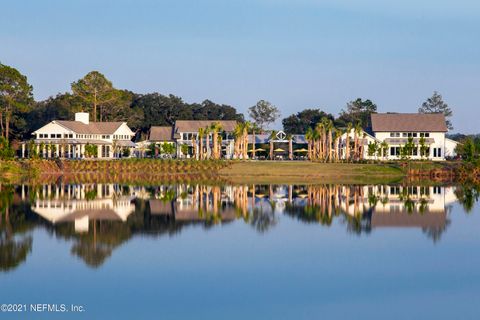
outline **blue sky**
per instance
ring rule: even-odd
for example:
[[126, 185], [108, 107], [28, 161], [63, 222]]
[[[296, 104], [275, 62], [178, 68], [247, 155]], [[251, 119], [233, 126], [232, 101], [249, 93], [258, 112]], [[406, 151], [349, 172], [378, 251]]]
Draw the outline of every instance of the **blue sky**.
[[69, 84], [93, 69], [103, 73], [118, 87], [141, 93], [155, 92], [177, 94], [189, 102], [207, 99], [233, 105], [243, 112], [261, 98], [278, 105], [284, 117], [305, 108], [318, 108], [336, 114], [351, 100], [359, 97], [372, 99], [382, 111], [415, 112], [421, 103], [437, 89], [453, 109], [455, 130], [468, 133], [479, 132], [476, 124], [480, 114], [477, 96], [480, 90], [480, 2], [471, 0], [445, 1], [421, 1], [405, 0], [394, 3], [378, 0], [353, 1], [341, 0], [201, 0], [122, 0], [110, 1], [18, 0], [1, 3], [2, 17], [0, 21], [0, 62], [17, 68], [28, 77], [34, 87], [35, 99], [41, 99], [69, 90]]

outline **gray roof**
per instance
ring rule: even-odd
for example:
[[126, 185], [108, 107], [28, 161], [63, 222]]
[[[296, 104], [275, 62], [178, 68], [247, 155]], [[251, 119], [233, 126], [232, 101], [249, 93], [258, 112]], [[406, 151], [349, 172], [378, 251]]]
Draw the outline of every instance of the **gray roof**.
[[152, 126], [150, 129], [148, 141], [173, 141], [173, 127], [171, 126]]
[[448, 132], [444, 114], [440, 113], [423, 114], [417, 113], [378, 113], [371, 115], [372, 129], [373, 132]]
[[55, 120], [55, 122], [71, 130], [76, 133], [83, 134], [112, 134], [125, 122], [91, 122], [88, 124], [78, 121]]
[[[271, 133], [266, 133], [268, 134], [255, 134], [255, 143], [258, 144], [262, 144], [269, 143], [271, 139], [270, 140]], [[308, 143], [305, 138], [305, 135], [299, 134], [294, 134], [296, 135], [292, 135], [292, 137], [293, 143], [300, 144], [306, 144]], [[249, 134], [248, 137], [248, 143], [253, 143], [253, 134]]]
[[210, 126], [217, 121], [221, 126], [223, 131], [229, 132], [233, 132], [237, 123], [235, 120], [177, 120], [175, 123], [175, 132], [197, 132], [201, 128], [205, 128]]

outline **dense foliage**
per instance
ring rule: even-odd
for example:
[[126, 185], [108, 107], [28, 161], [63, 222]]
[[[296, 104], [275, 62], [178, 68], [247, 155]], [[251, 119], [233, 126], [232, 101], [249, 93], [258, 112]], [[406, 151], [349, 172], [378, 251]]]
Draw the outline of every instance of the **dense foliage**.
[[28, 126], [27, 122], [25, 121], [26, 115], [31, 109], [33, 102], [32, 86], [28, 82], [27, 77], [21, 74], [17, 69], [4, 65], [0, 63], [0, 130], [1, 136], [8, 140], [18, 138], [27, 130]]
[[317, 124], [320, 123], [321, 119], [325, 117], [333, 121], [335, 117], [331, 114], [327, 114], [319, 109], [306, 109], [295, 114], [289, 116], [283, 119], [282, 122], [284, 131], [289, 134], [305, 134], [309, 128], [314, 129]]
[[[91, 120], [106, 121], [125, 121], [137, 134], [137, 140], [146, 135], [151, 126], [173, 125], [176, 120], [236, 120], [243, 123], [245, 120], [243, 114], [237, 112], [235, 107], [206, 100], [200, 103], [188, 103], [178, 96], [156, 93], [138, 94], [130, 91], [115, 88], [114, 84], [98, 71], [92, 71], [71, 84], [72, 92], [61, 93], [39, 102], [34, 102], [32, 94], [32, 86], [28, 83], [27, 78], [14, 68], [0, 64], [0, 125], [1, 135], [7, 140], [17, 141], [31, 138], [31, 133], [52, 120], [70, 120], [74, 118], [74, 113], [81, 111], [89, 112]], [[332, 121], [334, 127], [343, 130], [366, 128], [370, 127], [370, 114], [377, 112], [377, 105], [370, 100], [358, 98], [349, 102], [336, 118], [332, 115], [319, 109], [306, 109], [284, 118], [282, 122], [284, 131], [288, 134], [306, 134], [309, 130], [314, 131], [323, 120]], [[280, 117], [280, 110], [268, 101], [261, 100], [248, 109], [248, 115], [253, 121], [248, 132], [261, 132]], [[418, 112], [443, 112], [448, 119], [453, 112], [436, 91], [420, 108]], [[448, 122], [450, 128], [452, 123]]]
[[435, 91], [432, 96], [426, 100], [418, 110], [419, 113], [443, 113], [445, 116], [448, 129], [452, 131], [453, 127], [451, 120], [449, 118], [454, 114], [448, 104], [444, 102], [442, 97], [439, 93]]

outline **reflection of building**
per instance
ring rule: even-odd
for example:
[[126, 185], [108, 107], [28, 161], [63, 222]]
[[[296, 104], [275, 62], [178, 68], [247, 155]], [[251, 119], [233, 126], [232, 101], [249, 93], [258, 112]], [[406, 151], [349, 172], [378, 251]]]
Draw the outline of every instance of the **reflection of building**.
[[409, 227], [432, 228], [442, 228], [446, 225], [447, 217], [447, 207], [456, 201], [453, 187], [427, 186], [358, 186], [354, 187], [343, 187], [341, 207], [348, 215], [353, 216], [361, 214], [370, 216], [371, 227]]
[[[126, 187], [110, 184], [88, 184], [84, 185], [46, 185], [31, 190], [35, 193], [31, 208], [41, 216], [52, 223], [73, 222], [77, 232], [89, 231], [89, 221], [115, 221], [124, 222], [136, 210], [132, 200], [147, 201], [150, 216], [160, 218], [174, 223], [203, 222], [210, 224], [232, 221], [241, 217], [245, 222], [260, 225], [259, 229], [265, 230], [270, 225], [274, 225], [276, 220], [275, 216], [282, 214], [294, 215], [304, 221], [316, 221], [329, 225], [336, 216], [342, 215], [349, 221], [362, 221], [363, 228], [388, 227], [416, 227], [424, 229], [444, 229], [448, 222], [447, 209], [456, 199], [453, 187], [425, 186], [398, 186], [323, 185], [315, 186], [257, 185], [219, 186], [191, 185], [159, 186], [154, 188]], [[22, 198], [28, 198], [23, 191]]]
[[211, 219], [213, 215], [221, 221], [230, 221], [235, 219], [235, 209], [232, 196], [231, 187], [227, 187], [223, 189], [217, 186], [183, 185], [174, 186], [174, 196], [168, 197], [169, 189], [160, 188], [160, 199], [149, 199], [150, 213], [153, 215], [166, 215], [174, 217], [175, 221], [202, 221]]
[[[126, 221], [127, 217], [134, 211], [134, 206], [131, 201], [134, 197], [130, 194], [123, 195], [119, 186], [111, 184], [85, 184], [81, 185], [44, 185], [39, 189], [35, 190], [35, 199], [32, 205], [32, 210], [47, 220], [54, 224], [66, 222], [74, 222], [76, 232], [87, 232], [89, 227], [89, 221], [93, 220]], [[25, 194], [24, 187], [22, 187], [22, 197], [25, 198]]]

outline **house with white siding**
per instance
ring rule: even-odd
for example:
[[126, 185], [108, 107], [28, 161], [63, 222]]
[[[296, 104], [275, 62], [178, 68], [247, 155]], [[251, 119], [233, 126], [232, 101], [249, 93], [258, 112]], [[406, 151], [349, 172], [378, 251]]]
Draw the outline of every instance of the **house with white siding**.
[[[43, 158], [57, 158], [82, 159], [87, 157], [106, 158], [118, 158], [130, 155], [136, 145], [131, 141], [135, 134], [128, 126], [126, 122], [90, 122], [88, 113], [80, 112], [75, 114], [75, 121], [59, 120], [54, 120], [38, 129], [32, 133], [34, 139], [29, 142], [22, 142], [22, 157], [30, 156], [34, 152], [39, 156]], [[94, 146], [96, 149], [96, 156], [89, 155], [85, 148], [93, 150]]]
[[[413, 160], [425, 160], [440, 161], [455, 157], [456, 155], [455, 148], [459, 143], [446, 137], [448, 130], [444, 115], [440, 113], [427, 114], [413, 113], [377, 113], [371, 115], [371, 128], [356, 134], [358, 141], [362, 147], [363, 159], [394, 160], [402, 159], [401, 149], [410, 141], [413, 143], [412, 153], [406, 157]], [[387, 147], [386, 154], [381, 154], [379, 152], [374, 155], [369, 155], [368, 148], [368, 144], [374, 144], [375, 142], [378, 146], [382, 144]], [[346, 149], [347, 133], [343, 133], [341, 143], [343, 157], [345, 157]], [[349, 134], [350, 138], [350, 144], [354, 143], [355, 133], [353, 129]], [[425, 149], [422, 155], [421, 148], [422, 141]]]
[[140, 156], [144, 156], [147, 149], [153, 144], [155, 145], [155, 156], [157, 156], [161, 146], [166, 143], [173, 144], [176, 149], [176, 158], [191, 158], [194, 154], [194, 149], [200, 147], [200, 140], [202, 140], [202, 144], [205, 154], [210, 155], [213, 149], [213, 134], [211, 130], [206, 132], [201, 139], [199, 134], [200, 129], [210, 128], [214, 123], [219, 124], [220, 129], [218, 133], [221, 146], [221, 150], [222, 158], [232, 159], [234, 151], [234, 137], [233, 132], [237, 124], [235, 120], [177, 120], [173, 126], [152, 126], [149, 132], [148, 139], [137, 143], [137, 149]]

